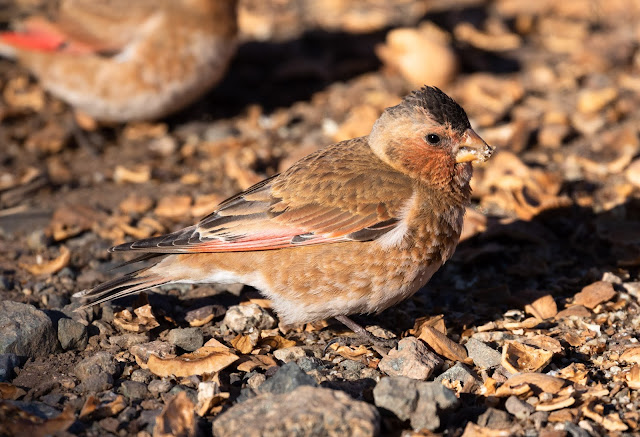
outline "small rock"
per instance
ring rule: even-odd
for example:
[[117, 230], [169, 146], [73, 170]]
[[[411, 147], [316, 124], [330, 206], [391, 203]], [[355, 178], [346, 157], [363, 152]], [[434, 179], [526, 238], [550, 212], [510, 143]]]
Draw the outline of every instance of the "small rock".
[[123, 381], [120, 387], [120, 392], [126, 397], [133, 400], [138, 400], [146, 398], [148, 394], [147, 386], [141, 382], [131, 381]]
[[88, 327], [72, 319], [66, 318], [61, 318], [58, 322], [58, 339], [61, 345], [64, 350], [79, 349], [84, 349], [88, 343]]
[[273, 437], [298, 435], [303, 436], [349, 436], [360, 437], [377, 435], [380, 427], [380, 418], [376, 408], [362, 401], [356, 401], [343, 392], [324, 388], [310, 387], [299, 387], [294, 391], [277, 395], [264, 394], [234, 406], [216, 418], [213, 424], [213, 435], [218, 437], [233, 436], [257, 436], [268, 435]]
[[91, 376], [102, 374], [106, 374], [112, 377], [115, 375], [118, 369], [112, 355], [105, 351], [101, 351], [81, 361], [74, 369], [76, 376], [83, 382]]
[[123, 349], [129, 349], [133, 346], [144, 343], [149, 341], [150, 338], [148, 333], [128, 333], [130, 334], [114, 335], [109, 337], [109, 342], [113, 345], [117, 346]]
[[535, 409], [532, 405], [527, 402], [520, 400], [517, 396], [513, 395], [509, 397], [505, 403], [505, 407], [508, 412], [513, 415], [517, 418], [521, 420], [526, 420], [533, 412], [534, 414]]
[[0, 355], [0, 382], [7, 382], [11, 380], [15, 375], [14, 368], [21, 366], [23, 362], [21, 358], [14, 354], [10, 353], [4, 353]]
[[471, 392], [477, 386], [483, 385], [481, 379], [465, 365], [458, 362], [453, 366], [436, 378], [435, 381], [439, 383], [443, 381], [458, 382], [463, 392]]
[[415, 337], [406, 337], [399, 341], [397, 349], [392, 350], [379, 362], [379, 370], [390, 376], [402, 376], [414, 379], [426, 380], [430, 377], [434, 370], [443, 364], [443, 360], [428, 349], [426, 345]]
[[148, 343], [137, 344], [131, 347], [130, 352], [138, 359], [146, 363], [152, 354], [162, 358], [166, 356], [175, 354], [175, 346], [166, 342], [156, 340]]
[[109, 389], [113, 387], [114, 380], [112, 376], [106, 373], [99, 373], [101, 374], [90, 375], [85, 378], [80, 385], [79, 388], [82, 392], [87, 393], [95, 393], [104, 391]]
[[454, 392], [437, 382], [423, 382], [404, 377], [388, 377], [381, 380], [373, 390], [375, 406], [391, 411], [401, 420], [410, 420], [413, 430], [427, 429], [433, 431], [440, 426], [439, 414], [447, 410], [453, 409], [458, 406], [459, 402]]
[[510, 428], [512, 425], [510, 415], [505, 411], [500, 410], [493, 408], [488, 408], [485, 412], [478, 417], [478, 425], [489, 428], [494, 429], [503, 429]]
[[19, 356], [36, 357], [46, 356], [56, 351], [57, 347], [57, 336], [51, 320], [44, 312], [37, 310], [34, 306], [10, 301], [2, 301], [0, 305], [0, 354], [7, 353], [12, 353]]
[[131, 380], [147, 384], [152, 379], [153, 375], [148, 369], [137, 369], [131, 373]]
[[259, 392], [264, 393], [281, 394], [290, 392], [301, 386], [317, 386], [316, 382], [314, 378], [306, 374], [296, 363], [292, 362], [285, 364], [270, 378], [259, 387]]
[[240, 333], [256, 329], [271, 329], [276, 327], [277, 323], [273, 317], [264, 309], [258, 305], [253, 303], [246, 305], [239, 305], [230, 307], [227, 312], [223, 320], [222, 324], [232, 331]]
[[204, 337], [201, 329], [197, 327], [192, 327], [188, 328], [179, 328], [170, 330], [168, 336], [168, 341], [172, 344], [181, 348], [184, 350], [192, 352], [203, 346], [204, 342]]
[[297, 346], [279, 349], [273, 352], [275, 358], [286, 363], [297, 360], [301, 358], [306, 357], [306, 353], [304, 349]]
[[477, 366], [487, 369], [497, 367], [501, 361], [501, 353], [482, 342], [473, 338], [470, 338], [465, 345], [469, 356]]
[[149, 383], [148, 388], [149, 392], [155, 395], [168, 392], [171, 388], [172, 384], [169, 380], [160, 379], [162, 380], [154, 380]]
[[313, 357], [302, 357], [295, 363], [305, 372], [309, 372], [321, 369], [321, 368], [325, 367], [325, 363], [320, 359]]

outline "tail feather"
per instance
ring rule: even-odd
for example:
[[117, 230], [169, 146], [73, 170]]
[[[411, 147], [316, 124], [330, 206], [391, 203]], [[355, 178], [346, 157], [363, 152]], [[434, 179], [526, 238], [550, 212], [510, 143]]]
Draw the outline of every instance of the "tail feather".
[[99, 285], [92, 289], [85, 290], [78, 292], [73, 295], [74, 298], [82, 298], [88, 301], [87, 303], [77, 309], [78, 310], [91, 307], [98, 304], [115, 299], [140, 292], [150, 288], [169, 283], [170, 281], [155, 274], [151, 273], [145, 275], [144, 272], [150, 269], [145, 268], [108, 281]]

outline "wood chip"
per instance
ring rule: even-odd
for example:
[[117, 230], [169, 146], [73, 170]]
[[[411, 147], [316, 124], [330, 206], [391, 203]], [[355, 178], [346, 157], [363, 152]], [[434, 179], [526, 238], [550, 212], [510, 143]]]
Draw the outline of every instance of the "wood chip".
[[16, 400], [22, 396], [23, 396], [27, 393], [22, 389], [9, 383], [0, 382], [0, 399], [9, 400]]
[[583, 288], [581, 292], [577, 293], [574, 298], [573, 304], [578, 305], [582, 305], [593, 310], [598, 305], [612, 299], [617, 295], [611, 283], [603, 281], [598, 281]]
[[121, 412], [128, 405], [125, 399], [122, 395], [118, 395], [115, 399], [103, 401], [101, 401], [93, 395], [90, 395], [85, 402], [79, 414], [79, 418], [85, 420], [94, 420], [113, 416]]
[[628, 427], [620, 418], [618, 414], [614, 412], [604, 415], [604, 406], [600, 404], [594, 399], [582, 407], [582, 412], [584, 416], [603, 426], [603, 427], [609, 431], [626, 431]]
[[180, 391], [169, 403], [167, 403], [160, 414], [156, 417], [153, 432], [153, 437], [171, 437], [175, 436], [188, 437], [195, 437], [197, 430], [197, 423], [195, 413], [195, 406], [184, 391]]
[[287, 348], [291, 347], [296, 346], [296, 342], [292, 340], [287, 339], [279, 335], [270, 336], [263, 338], [259, 341], [259, 345], [263, 347], [268, 346], [272, 349], [270, 350], [275, 350]]
[[423, 317], [416, 319], [413, 329], [408, 332], [418, 338], [421, 333], [423, 328], [429, 326], [434, 328], [441, 333], [446, 335], [447, 331], [444, 319], [444, 315], [440, 314], [440, 315], [429, 317]]
[[563, 352], [564, 349], [559, 341], [553, 338], [546, 335], [537, 335], [530, 338], [525, 338], [522, 342], [527, 345], [532, 346], [549, 351], [555, 354], [559, 354]]
[[635, 346], [625, 350], [620, 356], [620, 360], [627, 363], [631, 363], [640, 364], [640, 346]]
[[214, 373], [219, 371], [227, 367], [238, 359], [238, 356], [230, 352], [228, 348], [203, 346], [203, 347], [191, 353], [182, 355], [175, 358], [160, 358], [154, 355], [150, 355], [147, 364], [149, 370], [157, 376], [166, 377], [171, 376], [184, 377]]
[[260, 368], [264, 370], [277, 365], [276, 361], [273, 357], [266, 355], [245, 355], [239, 359], [239, 363], [237, 366], [238, 371], [245, 372], [250, 372], [256, 368]]
[[50, 261], [39, 264], [35, 264], [31, 265], [21, 264], [22, 267], [34, 275], [49, 275], [57, 273], [69, 264], [71, 258], [71, 254], [69, 250], [65, 246], [61, 246], [59, 256], [54, 259]]
[[76, 420], [74, 412], [74, 408], [70, 405], [65, 406], [64, 411], [55, 417], [44, 419], [38, 415], [33, 414], [7, 402], [0, 402], [0, 431], [2, 435], [40, 437], [69, 434], [66, 431]]
[[113, 175], [113, 180], [117, 183], [126, 183], [139, 184], [144, 183], [149, 181], [151, 177], [151, 167], [147, 165], [141, 165], [131, 169], [118, 165], [115, 169]]
[[128, 214], [141, 214], [146, 212], [150, 210], [153, 205], [153, 200], [148, 196], [132, 193], [119, 204], [119, 208], [123, 213]]
[[569, 407], [575, 403], [575, 398], [570, 395], [555, 397], [550, 400], [538, 403], [535, 407], [537, 411], [553, 411], [558, 410]]
[[577, 384], [586, 385], [588, 378], [588, 371], [586, 365], [583, 363], [572, 363], [559, 371], [557, 375], [559, 377], [573, 382]]
[[251, 336], [247, 335], [238, 334], [236, 337], [231, 340], [231, 344], [236, 350], [242, 354], [249, 354], [254, 348], [256, 342], [252, 340]]
[[640, 366], [634, 364], [629, 371], [624, 374], [625, 382], [630, 389], [640, 390]]
[[501, 364], [511, 373], [536, 372], [547, 366], [553, 357], [553, 352], [519, 343], [515, 342], [507, 342], [503, 348]]
[[449, 338], [443, 333], [431, 326], [423, 325], [420, 334], [418, 338], [426, 343], [438, 354], [454, 361], [465, 361], [468, 357], [466, 349], [461, 345], [455, 342]]
[[554, 317], [558, 313], [557, 306], [555, 301], [551, 295], [546, 295], [542, 297], [537, 299], [529, 305], [525, 305], [525, 311], [533, 316], [537, 319], [541, 321]]
[[470, 421], [467, 424], [461, 437], [507, 437], [512, 435], [510, 430], [487, 428], [489, 427], [482, 427]]
[[511, 387], [517, 387], [524, 384], [528, 384], [536, 394], [543, 392], [554, 394], [558, 393], [566, 386], [570, 384], [567, 380], [549, 375], [538, 373], [521, 373], [510, 377], [499, 389], [499, 391], [503, 387], [507, 387], [505, 390]]
[[556, 315], [556, 319], [559, 319], [571, 317], [576, 317], [583, 318], [590, 317], [593, 313], [583, 305], [574, 305], [561, 311]]
[[113, 323], [120, 329], [132, 332], [146, 332], [160, 325], [153, 313], [150, 305], [146, 304], [135, 309], [133, 313], [127, 309], [114, 314], [114, 318]]

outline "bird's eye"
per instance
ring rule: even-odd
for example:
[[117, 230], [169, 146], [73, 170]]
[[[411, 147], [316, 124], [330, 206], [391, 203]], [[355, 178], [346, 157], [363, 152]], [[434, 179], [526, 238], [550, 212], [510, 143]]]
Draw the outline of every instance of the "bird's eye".
[[433, 145], [434, 145], [438, 144], [441, 140], [440, 136], [436, 134], [431, 133], [426, 136], [426, 138], [427, 142]]

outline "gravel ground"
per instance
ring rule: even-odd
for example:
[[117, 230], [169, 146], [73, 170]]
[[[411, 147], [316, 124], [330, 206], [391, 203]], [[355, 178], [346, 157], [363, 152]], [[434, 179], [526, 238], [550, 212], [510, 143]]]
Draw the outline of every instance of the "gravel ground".
[[[374, 0], [252, 2], [240, 1], [241, 45], [224, 81], [195, 104], [165, 120], [92, 128], [76, 120], [70, 107], [48, 95], [18, 64], [0, 60], [0, 435], [230, 435], [580, 436], [637, 435], [639, 426], [640, 352], [639, 277], [640, 219], [640, 4], [633, 0], [517, 1], [399, 1], [394, 5]], [[128, 259], [105, 251], [114, 244], [178, 229], [209, 213], [219, 201], [282, 169], [321, 146], [367, 133], [382, 110], [422, 83], [437, 83], [466, 109], [474, 129], [499, 152], [475, 172], [473, 201], [456, 254], [417, 295], [379, 315], [355, 318], [375, 334], [402, 339], [385, 357], [362, 345], [325, 347], [332, 338], [350, 333], [332, 320], [301, 326], [283, 326], [255, 289], [239, 286], [170, 286], [80, 312], [70, 295], [121, 273], [112, 269]], [[7, 2], [0, 19], [4, 24], [33, 10], [52, 6], [45, 1]]]

